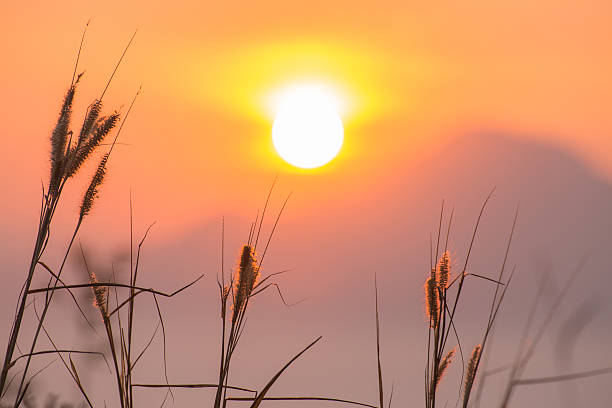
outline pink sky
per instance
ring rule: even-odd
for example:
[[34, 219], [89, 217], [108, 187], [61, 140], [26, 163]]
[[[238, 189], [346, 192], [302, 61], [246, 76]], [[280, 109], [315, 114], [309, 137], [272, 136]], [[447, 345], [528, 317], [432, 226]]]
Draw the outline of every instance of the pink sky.
[[[70, 78], [84, 22], [91, 18], [79, 69], [86, 72], [78, 90], [76, 117], [98, 96], [133, 30], [139, 31], [106, 96], [105, 109], [121, 108], [122, 113], [141, 84], [143, 91], [121, 135], [122, 143], [111, 158], [108, 179], [80, 238], [107, 266], [128, 241], [129, 195], [133, 196], [137, 232], [156, 220], [147, 258], [151, 283], [171, 288], [201, 272], [209, 274], [200, 289], [168, 307], [177, 333], [187, 331], [200, 316], [189, 306], [201, 301], [206, 321], [216, 330], [214, 275], [218, 270], [219, 226], [222, 215], [228, 220], [228, 268], [275, 175], [280, 179], [271, 207], [276, 212], [286, 194], [294, 191], [271, 250], [269, 269], [293, 268], [296, 273], [283, 278], [284, 287], [293, 299], [312, 299], [300, 308], [285, 310], [271, 294], [252, 318], [254, 334], [270, 333], [270, 352], [278, 349], [270, 370], [311, 338], [324, 333], [330, 342], [280, 388], [290, 390], [303, 376], [310, 390], [368, 399], [374, 383], [366, 376], [350, 376], [356, 371], [371, 369], [371, 348], [355, 358], [357, 351], [371, 346], [371, 276], [377, 270], [386, 299], [388, 374], [404, 388], [397, 402], [420, 403], [409, 382], [422, 374], [419, 350], [424, 334], [421, 289], [427, 266], [429, 232], [434, 231], [441, 198], [456, 206], [459, 219], [452, 249], [459, 260], [465, 255], [466, 241], [482, 199], [493, 186], [499, 187], [485, 229], [478, 267], [487, 270], [489, 261], [498, 262], [515, 204], [522, 204], [522, 231], [513, 263], [524, 271], [508, 309], [508, 336], [519, 329], [526, 311], [521, 296], [529, 290], [536, 259], [545, 258], [557, 266], [560, 281], [585, 250], [609, 250], [612, 153], [612, 3], [603, 0], [490, 2], [481, 0], [462, 2], [255, 2], [103, 2], [12, 2], [3, 6], [0, 28], [2, 111], [0, 178], [3, 194], [1, 257], [7, 266], [0, 293], [0, 310], [12, 310], [31, 248], [40, 197], [40, 184], [48, 179], [48, 137]], [[269, 141], [272, 119], [263, 100], [281, 85], [312, 79], [339, 87], [349, 108], [344, 115], [345, 144], [338, 158], [318, 171], [298, 171], [280, 160]], [[55, 260], [75, 219], [85, 180], [80, 179], [67, 190], [63, 208], [59, 213], [48, 257]], [[178, 335], [171, 341], [180, 350], [215, 344], [203, 326], [192, 336]], [[175, 353], [174, 373], [196, 376], [199, 370], [189, 366], [190, 353]], [[596, 407], [611, 397], [609, 392], [587, 384], [581, 391]], [[608, 328], [582, 340], [595, 351], [612, 336]], [[202, 376], [212, 378], [216, 354], [202, 352]], [[544, 375], [556, 368], [545, 353], [533, 372]], [[575, 305], [591, 292], [604, 297], [596, 283], [577, 291]], [[581, 368], [600, 368], [595, 352], [582, 355]], [[330, 362], [329, 377], [313, 375], [318, 364]], [[238, 379], [264, 381], [245, 369]], [[477, 312], [478, 291], [465, 313]], [[7, 327], [11, 313], [0, 312], [1, 327]], [[605, 266], [602, 258], [590, 266], [601, 274]], [[513, 340], [500, 341], [500, 350], [512, 350]], [[527, 404], [538, 392], [530, 390], [520, 402]], [[250, 361], [244, 351], [245, 367], [253, 367], [261, 356]], [[408, 343], [415, 348], [396, 360]], [[599, 318], [611, 317], [608, 303]], [[348, 287], [360, 294], [353, 297], [342, 290]]]

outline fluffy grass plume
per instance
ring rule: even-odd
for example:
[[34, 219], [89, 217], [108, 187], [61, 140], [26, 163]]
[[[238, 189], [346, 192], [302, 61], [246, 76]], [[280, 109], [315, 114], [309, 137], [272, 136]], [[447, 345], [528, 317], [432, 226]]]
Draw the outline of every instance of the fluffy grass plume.
[[[115, 112], [108, 116], [98, 118], [98, 113], [101, 108], [101, 104], [97, 100], [90, 109], [87, 115], [77, 142], [71, 152], [69, 164], [67, 170], [67, 176], [70, 177], [74, 175], [93, 152], [98, 147], [119, 121], [120, 117], [119, 113]], [[89, 124], [90, 120], [96, 123]]]
[[467, 366], [465, 382], [464, 391], [464, 407], [467, 403], [471, 390], [473, 386], [476, 374], [477, 366], [481, 351], [481, 346], [479, 343], [473, 350]]
[[66, 148], [68, 144], [69, 130], [72, 113], [72, 106], [76, 90], [76, 86], [80, 78], [80, 74], [75, 83], [70, 86], [64, 98], [57, 123], [52, 132], [51, 137], [51, 162], [50, 191], [56, 191], [59, 187], [64, 164], [65, 160]]
[[232, 321], [236, 321], [240, 312], [251, 294], [259, 275], [259, 268], [256, 257], [255, 251], [253, 246], [247, 244], [242, 247], [236, 279], [234, 295], [234, 308], [232, 317]]
[[104, 179], [106, 172], [106, 166], [109, 156], [108, 154], [105, 154], [101, 160], [87, 190], [86, 191], [83, 198], [80, 210], [80, 219], [83, 219], [90, 211], [93, 205], [95, 199], [98, 195], [98, 188], [102, 183]]
[[97, 122], [102, 109], [102, 104], [101, 100], [97, 99], [88, 107], [86, 115], [83, 122], [77, 143], [79, 144], [83, 144], [89, 136], [93, 130], [94, 126]]
[[[94, 297], [93, 301], [93, 305], [99, 309], [103, 319], [105, 320], [108, 319], [108, 314], [106, 304], [106, 299], [108, 288], [104, 286], [92, 286], [92, 290]], [[89, 278], [91, 284], [98, 284], [99, 282], [96, 275], [92, 270], [88, 270]]]
[[441, 290], [447, 289], [449, 281], [450, 271], [450, 256], [448, 251], [445, 251], [442, 255], [438, 263], [437, 269], [438, 269], [437, 277], [439, 286]]
[[439, 322], [439, 297], [437, 285], [436, 281], [435, 270], [432, 269], [432, 276], [427, 279], [425, 286], [426, 312], [429, 319], [430, 323], [433, 328], [437, 327]]
[[445, 373], [447, 369], [450, 365], [455, 354], [455, 349], [449, 351], [440, 363], [438, 367], [438, 368], [432, 389], [436, 389]]

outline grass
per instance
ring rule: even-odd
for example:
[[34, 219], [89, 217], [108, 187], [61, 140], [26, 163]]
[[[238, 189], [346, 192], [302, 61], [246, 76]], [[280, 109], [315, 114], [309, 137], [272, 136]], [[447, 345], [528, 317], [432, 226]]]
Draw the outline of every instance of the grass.
[[[7, 381], [21, 329], [35, 271], [40, 264], [51, 235], [51, 228], [56, 210], [60, 204], [64, 187], [78, 175], [83, 164], [91, 159], [94, 152], [99, 149], [102, 143], [119, 123], [120, 115], [117, 111], [107, 115], [101, 115], [104, 95], [107, 85], [99, 98], [95, 99], [88, 108], [80, 130], [76, 132], [71, 131], [72, 107], [78, 84], [83, 74], [76, 75], [79, 56], [77, 60], [71, 82], [62, 104], [57, 122], [51, 134], [51, 153], [50, 157], [51, 167], [48, 185], [43, 190], [38, 230], [34, 247], [26, 279], [20, 294], [15, 318], [11, 329], [0, 375], [0, 395], [4, 395], [9, 385]], [[78, 218], [61, 264], [55, 273], [48, 265], [44, 270], [50, 274], [48, 286], [49, 291], [45, 293], [44, 306], [27, 354], [25, 365], [18, 381], [18, 387], [14, 406], [18, 406], [25, 396], [29, 384], [27, 380], [31, 360], [47, 313], [56, 288], [61, 282], [61, 277], [68, 255], [83, 222], [89, 213], [98, 194], [98, 190], [103, 180], [109, 158], [124, 122], [122, 122], [108, 151], [102, 157], [83, 197]], [[84, 31], [78, 55], [85, 35]], [[127, 117], [134, 103], [126, 113]]]
[[[213, 408], [224, 408], [231, 402], [247, 402], [251, 408], [259, 408], [266, 401], [317, 401], [375, 408], [392, 407], [394, 386], [386, 402], [381, 343], [378, 279], [374, 277], [377, 403], [371, 404], [344, 398], [315, 396], [270, 396], [269, 392], [284, 373], [301, 357], [321, 340], [321, 335], [296, 352], [259, 390], [230, 383], [231, 367], [244, 330], [246, 318], [256, 296], [271, 288], [276, 289], [283, 302], [287, 304], [279, 287], [272, 279], [281, 272], [261, 276], [263, 264], [271, 241], [289, 197], [284, 202], [265, 241], [261, 234], [274, 184], [268, 194], [261, 213], [252, 223], [246, 243], [241, 247], [236, 269], [227, 273], [223, 268], [224, 238], [222, 231], [222, 269], [217, 279], [219, 292], [221, 328], [219, 337], [220, 351], [217, 379], [208, 383], [170, 383], [166, 366], [166, 329], [159, 299], [175, 297], [196, 284], [203, 275], [170, 292], [141, 286], [139, 282], [142, 249], [151, 226], [136, 245], [131, 231], [129, 281], [118, 282], [115, 275], [103, 282], [89, 266], [86, 250], [79, 248], [87, 283], [67, 283], [62, 278], [68, 256], [99, 195], [114, 147], [136, 100], [136, 94], [122, 120], [119, 111], [103, 115], [103, 98], [134, 37], [130, 39], [100, 96], [90, 103], [78, 132], [71, 130], [73, 102], [83, 74], [77, 74], [79, 55], [86, 34], [84, 30], [71, 82], [61, 104], [57, 122], [51, 134], [50, 172], [48, 183], [43, 190], [38, 228], [30, 262], [18, 300], [0, 375], [0, 399], [3, 407], [31, 406], [29, 389], [34, 378], [47, 368], [32, 373], [31, 362], [39, 356], [56, 355], [82, 396], [84, 405], [92, 408], [96, 406], [88, 391], [90, 385], [82, 381], [74, 355], [93, 355], [104, 360], [114, 379], [113, 406], [128, 408], [139, 406], [134, 397], [134, 388], [160, 388], [166, 391], [163, 405], [176, 389], [210, 389], [215, 395]], [[574, 273], [554, 302], [531, 343], [526, 342], [542, 296], [537, 295], [514, 361], [504, 369], [493, 372], [482, 368], [495, 323], [515, 271], [507, 272], [507, 265], [518, 215], [518, 209], [511, 226], [505, 252], [497, 276], [486, 276], [469, 272], [469, 260], [483, 214], [492, 193], [485, 200], [477, 218], [463, 266], [456, 273], [448, 248], [454, 211], [444, 226], [444, 202], [441, 209], [436, 242], [431, 244], [431, 265], [424, 288], [425, 311], [428, 318], [424, 388], [424, 404], [426, 408], [441, 406], [439, 392], [449, 367], [461, 363], [462, 371], [456, 404], [464, 407], [479, 406], [486, 377], [506, 370], [510, 373], [499, 407], [508, 407], [516, 387], [585, 378], [612, 373], [612, 369], [608, 368], [537, 378], [524, 378], [525, 368], [547, 328], [582, 267]], [[54, 294], [59, 291], [67, 292], [86, 323], [93, 329], [98, 322], [91, 322], [73, 291], [82, 289], [90, 290], [104, 330], [106, 351], [92, 351], [57, 345], [47, 329], [46, 322]], [[50, 240], [55, 213], [61, 204], [64, 189], [81, 174], [84, 164], [93, 161], [107, 139], [112, 137], [110, 147], [100, 157], [83, 195], [70, 240], [66, 245], [61, 263], [55, 269], [42, 260]], [[456, 322], [468, 280], [482, 279], [491, 285], [492, 298], [488, 306], [488, 318], [479, 343], [464, 349]], [[134, 379], [134, 372], [159, 332], [163, 341], [164, 384], [141, 383]], [[136, 351], [135, 342], [136, 302], [140, 295], [151, 296], [158, 319], [155, 330], [142, 349]], [[27, 338], [22, 327], [30, 304], [36, 318], [32, 336]], [[36, 273], [48, 278], [47, 287], [32, 287]], [[47, 339], [50, 349], [37, 349], [41, 335]], [[16, 356], [19, 341], [28, 343], [27, 351]], [[55, 407], [58, 399], [51, 398], [46, 406]], [[37, 295], [44, 296], [42, 306], [37, 305]]]

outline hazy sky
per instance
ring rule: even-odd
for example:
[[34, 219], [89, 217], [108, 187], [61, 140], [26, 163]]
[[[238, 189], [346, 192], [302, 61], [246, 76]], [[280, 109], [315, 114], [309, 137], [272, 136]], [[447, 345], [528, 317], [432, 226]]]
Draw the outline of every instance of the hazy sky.
[[[311, 303], [295, 313], [308, 324], [297, 325], [273, 297], [264, 304], [276, 321], [293, 330], [287, 338], [269, 322], [264, 325], [279, 341], [265, 350], [283, 349], [271, 369], [318, 333], [332, 338], [316, 362], [331, 361], [329, 376], [337, 373], [338, 389], [331, 389], [325, 380], [306, 381], [311, 387], [367, 400], [375, 383], [350, 379], [353, 347], [371, 347], [372, 326], [367, 326], [372, 310], [357, 299], [369, 299], [373, 271], [379, 271], [387, 299], [389, 366], [399, 385], [406, 370], [419, 382], [423, 363], [417, 358], [425, 336], [420, 297], [428, 261], [429, 235], [435, 228], [440, 200], [445, 197], [459, 213], [452, 249], [459, 260], [465, 255], [466, 241], [481, 202], [491, 188], [498, 186], [478, 265], [486, 271], [489, 259], [498, 262], [516, 203], [521, 203], [523, 232], [514, 261], [525, 273], [518, 287], [527, 291], [534, 283], [527, 271], [542, 262], [560, 266], [560, 281], [585, 251], [609, 249], [612, 153], [612, 3], [606, 0], [475, 1], [453, 2], [258, 1], [90, 2], [6, 2], [1, 6], [0, 125], [3, 158], [0, 162], [2, 257], [8, 269], [0, 289], [0, 308], [11, 311], [31, 248], [42, 183], [47, 183], [49, 136], [72, 73], [82, 29], [91, 18], [78, 69], [85, 72], [78, 89], [75, 119], [100, 93], [131, 34], [139, 30], [105, 97], [105, 109], [125, 111], [140, 85], [142, 92], [111, 158], [108, 179], [80, 238], [95, 250], [106, 267], [127, 244], [129, 198], [132, 193], [137, 233], [156, 220], [148, 261], [152, 283], [173, 287], [203, 270], [209, 274], [205, 288], [196, 293], [211, 295], [208, 323], [215, 324], [214, 275], [217, 271], [221, 217], [228, 219], [228, 268], [275, 175], [280, 179], [271, 206], [275, 213], [289, 190], [294, 192], [272, 248], [269, 269], [295, 268], [297, 275], [283, 278], [292, 298], [311, 297]], [[281, 86], [311, 80], [329, 85], [342, 95], [345, 144], [337, 159], [315, 171], [297, 170], [282, 162], [272, 148], [270, 133], [273, 118], [267, 100]], [[49, 256], [54, 259], [74, 221], [85, 180], [80, 180], [67, 190], [63, 208], [58, 214]], [[172, 309], [179, 331], [190, 327], [187, 318], [199, 318], [185, 301]], [[421, 390], [404, 377], [406, 390], [398, 401], [421, 403]], [[176, 353], [176, 373], [198, 373], [189, 363], [189, 354]], [[608, 328], [588, 338], [594, 350], [612, 336]], [[174, 338], [175, 347], [200, 347], [195, 335]], [[599, 368], [595, 353], [583, 355], [582, 368]], [[215, 352], [205, 362], [206, 378], [214, 378]], [[514, 333], [524, 317], [511, 314], [508, 333]], [[539, 375], [549, 374], [556, 367], [544, 357]], [[595, 407], [611, 396], [600, 391], [592, 400]], [[602, 275], [606, 266], [601, 258], [591, 266]], [[511, 309], [525, 311], [518, 293]], [[0, 322], [5, 328], [11, 313], [0, 312]], [[419, 308], [402, 315], [394, 306]], [[360, 296], [348, 295], [342, 288], [354, 288]], [[407, 351], [406, 361], [389, 357]], [[609, 304], [601, 316], [611, 317]], [[403, 282], [406, 292], [395, 293]]]
[[[330, 190], [349, 195], [358, 187], [343, 182], [355, 176], [361, 180], [359, 188], [391, 176], [389, 168], [448, 136], [491, 129], [516, 133], [569, 149], [610, 179], [612, 174], [608, 153], [612, 148], [611, 80], [612, 54], [610, 19], [612, 7], [608, 1], [543, 1], [499, 2], [325, 2], [188, 2], [105, 2], [95, 6], [80, 2], [8, 2], [3, 6], [2, 43], [3, 134], [7, 151], [15, 152], [2, 162], [2, 182], [8, 183], [13, 174], [20, 174], [23, 181], [13, 188], [21, 194], [39, 194], [31, 188], [45, 173], [46, 137], [57, 114], [58, 105], [70, 78], [81, 32], [86, 21], [92, 19], [79, 67], [85, 72], [77, 101], [83, 108], [99, 93], [133, 30], [140, 30], [107, 95], [106, 109], [125, 107], [141, 84], [144, 91], [121, 139], [126, 144], [113, 159], [113, 172], [121, 176], [104, 192], [107, 199], [120, 199], [130, 185], [143, 203], [141, 215], [158, 217], [176, 210], [175, 199], [182, 196], [181, 213], [176, 216], [184, 224], [200, 217], [203, 210], [249, 212], [255, 205], [251, 199], [279, 172], [292, 188], [311, 185], [313, 195], [327, 197]], [[340, 158], [316, 176], [329, 179], [333, 190], [298, 174], [279, 160], [272, 150], [269, 136], [272, 119], [264, 99], [279, 86], [306, 79], [318, 80], [341, 89], [349, 109], [344, 115], [346, 142]], [[26, 150], [30, 161], [20, 158]]]

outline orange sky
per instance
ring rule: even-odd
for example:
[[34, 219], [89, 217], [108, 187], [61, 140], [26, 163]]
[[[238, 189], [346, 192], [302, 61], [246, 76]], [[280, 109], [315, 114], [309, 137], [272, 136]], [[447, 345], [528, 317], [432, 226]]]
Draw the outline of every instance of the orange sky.
[[[77, 103], [82, 107], [99, 92], [133, 29], [140, 30], [107, 96], [106, 109], [127, 105], [140, 83], [144, 90], [121, 139], [126, 143], [113, 158], [111, 180], [104, 196], [116, 199], [132, 187], [142, 203], [145, 219], [177, 209], [175, 201], [180, 201], [181, 215], [176, 221], [185, 223], [203, 210], [240, 212], [257, 206], [249, 197], [260, 193], [277, 172], [289, 187], [324, 197], [325, 191], [351, 195], [356, 191], [344, 181], [357, 178], [363, 186], [394, 175], [392, 169], [425, 146], [470, 131], [493, 130], [542, 139], [572, 150], [611, 180], [612, 85], [611, 6], [608, 1], [543, 1], [499, 2], [324, 2], [206, 2], [142, 3], [104, 2], [103, 6], [76, 2], [5, 3], [3, 10], [1, 39], [3, 52], [2, 77], [3, 142], [12, 155], [1, 164], [3, 185], [17, 172], [25, 183], [12, 187], [20, 194], [39, 194], [30, 188], [46, 173], [46, 139], [70, 76], [81, 31], [86, 20], [92, 18], [79, 68], [86, 71]], [[277, 86], [305, 79], [320, 80], [341, 88], [351, 109], [345, 116], [346, 143], [337, 160], [308, 179], [281, 162], [270, 148], [271, 118], [263, 101]], [[25, 161], [18, 157], [24, 154], [33, 159]], [[313, 182], [323, 177], [327, 183]]]
[[[288, 337], [319, 331], [331, 339], [323, 361], [338, 350], [348, 367], [356, 361], [350, 347], [345, 350], [344, 335], [355, 349], [370, 340], [352, 333], [372, 331], [363, 325], [371, 273], [377, 269], [385, 297], [389, 328], [409, 337], [394, 337], [390, 353], [411, 353], [410, 365], [419, 359], [418, 348], [405, 348], [423, 340], [421, 286], [427, 268], [428, 234], [436, 224], [441, 197], [457, 205], [456, 237], [452, 236], [452, 254], [461, 260], [479, 205], [492, 186], [500, 186], [475, 249], [475, 267], [490, 272], [491, 259], [498, 261], [516, 202], [523, 206], [516, 262], [529, 271], [535, 254], [559, 263], [563, 275], [584, 251], [612, 242], [609, 208], [612, 177], [612, 4], [609, 0], [421, 1], [256, 1], [189, 1], [166, 2], [4, 1], [0, 15], [0, 101], [2, 156], [0, 163], [0, 229], [4, 233], [0, 255], [13, 277], [3, 290], [13, 296], [29, 253], [40, 200], [40, 184], [47, 183], [49, 136], [71, 76], [82, 29], [91, 17], [79, 70], [86, 71], [78, 90], [75, 119], [98, 96], [133, 30], [139, 31], [105, 98], [105, 108], [125, 110], [141, 84], [142, 92], [110, 161], [107, 180], [79, 238], [113, 257], [128, 238], [128, 199], [133, 194], [137, 235], [156, 220], [147, 257], [152, 282], [175, 288], [183, 277], [205, 270], [208, 279], [174, 309], [179, 334], [199, 330], [203, 333], [178, 339], [201, 352], [200, 338], [212, 341], [207, 326], [193, 328], [194, 304], [218, 301], [200, 294], [214, 292], [221, 215], [228, 217], [228, 266], [276, 174], [280, 177], [271, 212], [276, 212], [287, 192], [294, 191], [266, 269], [296, 268], [296, 273], [283, 281], [291, 298], [314, 297], [315, 301], [295, 310], [300, 328], [286, 331]], [[305, 80], [322, 82], [336, 88], [344, 100], [345, 145], [337, 158], [321, 169], [303, 172], [284, 163], [273, 151], [270, 136], [272, 120], [266, 100], [278, 87]], [[85, 175], [65, 192], [64, 208], [57, 214], [49, 258], [64, 247], [69, 225], [73, 225], [86, 180]], [[523, 312], [534, 274], [524, 274], [509, 310]], [[388, 364], [409, 385], [421, 381], [420, 365], [411, 381], [405, 374], [405, 360], [396, 358]], [[292, 325], [273, 297], [259, 310]], [[595, 346], [583, 347], [586, 368], [600, 368]], [[339, 377], [359, 399], [366, 388], [353, 385], [347, 369]], [[597, 277], [578, 291], [609, 290]], [[518, 312], [510, 314], [509, 335], [523, 325]], [[597, 395], [585, 391], [583, 396], [610, 400], [609, 388], [599, 387]], [[12, 310], [12, 297], [0, 292], [0, 310]], [[176, 353], [177, 366], [189, 367], [191, 355]], [[363, 279], [348, 284], [359, 296], [347, 296], [347, 280], [355, 273]], [[277, 336], [274, 319], [262, 319], [265, 329]], [[604, 274], [607, 259], [600, 256], [595, 271]], [[406, 307], [408, 317], [393, 312], [392, 305]], [[609, 344], [610, 332], [591, 341]], [[331, 382], [305, 381], [324, 390]], [[336, 327], [341, 340], [324, 331]], [[408, 402], [418, 394], [404, 392]], [[279, 341], [287, 349], [297, 343]], [[303, 285], [316, 277], [317, 284]]]

